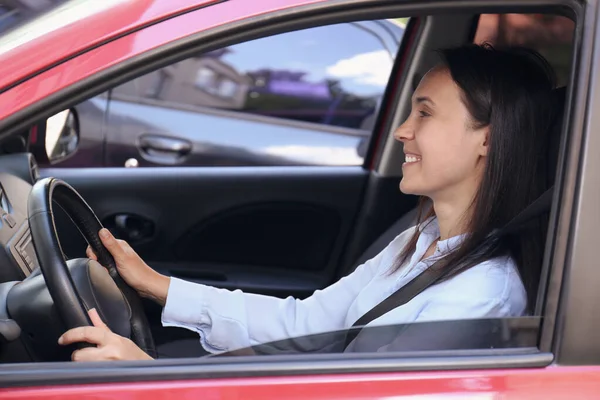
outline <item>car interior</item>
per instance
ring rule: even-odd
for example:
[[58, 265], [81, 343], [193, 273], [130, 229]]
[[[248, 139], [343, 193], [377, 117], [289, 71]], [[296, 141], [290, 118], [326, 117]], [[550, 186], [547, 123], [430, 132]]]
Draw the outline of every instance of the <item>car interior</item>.
[[[55, 342], [67, 325], [89, 323], [78, 296], [86, 303], [97, 303], [112, 330], [156, 348], [155, 355], [162, 358], [206, 356], [196, 333], [178, 328], [163, 328], [160, 323], [161, 307], [147, 300], [140, 300], [111, 272], [110, 257], [100, 258], [100, 265], [85, 258], [86, 241], [102, 251], [96, 235], [101, 223], [128, 242], [149, 265], [163, 274], [217, 287], [282, 297], [305, 298], [352, 272], [355, 268], [376, 255], [396, 236], [416, 223], [418, 198], [401, 194], [398, 187], [402, 172], [402, 145], [391, 134], [409, 113], [411, 96], [420, 78], [436, 63], [435, 49], [474, 42], [480, 14], [456, 13], [411, 17], [376, 121], [364, 166], [254, 167], [64, 168], [53, 166], [44, 148], [48, 115], [43, 115], [37, 123], [0, 143], [0, 240], [2, 244], [0, 268], [0, 362], [69, 361], [71, 349], [59, 347]], [[563, 110], [570, 89], [564, 80], [555, 93], [559, 117], [547, 137], [551, 144], [548, 156], [548, 189], [552, 189], [561, 164], [560, 150], [565, 146]], [[63, 134], [71, 137], [87, 127], [79, 125], [73, 111], [65, 118]], [[552, 226], [551, 203], [536, 208], [537, 215], [545, 215]], [[548, 271], [545, 261], [538, 297], [543, 298]], [[40, 263], [62, 265], [51, 274], [40, 271]], [[526, 341], [529, 347], [536, 339], [538, 325]], [[462, 336], [462, 345], [469, 349], [469, 336]], [[538, 304], [533, 315], [539, 317], [543, 311]], [[126, 302], [118, 296], [117, 287], [125, 294]]]

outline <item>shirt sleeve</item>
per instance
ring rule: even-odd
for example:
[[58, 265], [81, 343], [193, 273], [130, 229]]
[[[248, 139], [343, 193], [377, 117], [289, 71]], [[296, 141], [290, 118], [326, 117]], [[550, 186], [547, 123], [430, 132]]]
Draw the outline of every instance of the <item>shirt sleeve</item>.
[[308, 298], [301, 300], [290, 297], [283, 299], [262, 295], [245, 293], [239, 290], [232, 291], [189, 282], [176, 278], [171, 278], [165, 306], [162, 313], [162, 326], [173, 326], [185, 328], [199, 333], [201, 343], [206, 350], [212, 353], [228, 351], [284, 339], [344, 329], [348, 310], [360, 291], [377, 273], [388, 246], [385, 250], [372, 259], [361, 265], [353, 272], [325, 289], [316, 291]]

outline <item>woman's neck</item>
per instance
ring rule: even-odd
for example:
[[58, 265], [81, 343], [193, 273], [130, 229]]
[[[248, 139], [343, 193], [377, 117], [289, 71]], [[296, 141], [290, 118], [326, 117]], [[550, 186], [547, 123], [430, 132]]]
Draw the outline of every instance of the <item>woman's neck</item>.
[[436, 193], [430, 197], [433, 203], [433, 209], [435, 213], [439, 227], [440, 233], [440, 240], [446, 240], [450, 238], [467, 232], [473, 211], [473, 205], [481, 179], [483, 168], [480, 163], [477, 171], [470, 179], [466, 179], [459, 183]]
[[460, 204], [436, 201], [433, 205], [440, 233], [440, 240], [446, 240], [452, 237], [465, 233], [468, 228], [469, 215], [471, 204]]

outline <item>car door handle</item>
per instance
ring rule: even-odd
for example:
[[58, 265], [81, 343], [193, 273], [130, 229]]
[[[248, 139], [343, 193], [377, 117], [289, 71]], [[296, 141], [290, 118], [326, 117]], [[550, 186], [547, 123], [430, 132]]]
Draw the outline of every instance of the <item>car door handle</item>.
[[155, 153], [170, 154], [178, 156], [183, 156], [189, 154], [192, 148], [192, 145], [189, 141], [181, 139], [154, 135], [146, 135], [139, 138], [139, 145], [140, 149], [147, 153]]

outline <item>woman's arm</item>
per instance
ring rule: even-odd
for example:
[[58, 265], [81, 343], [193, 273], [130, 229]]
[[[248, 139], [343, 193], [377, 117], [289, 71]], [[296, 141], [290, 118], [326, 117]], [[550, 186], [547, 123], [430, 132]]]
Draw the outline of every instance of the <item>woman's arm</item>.
[[[290, 297], [283, 299], [267, 296], [220, 289], [164, 276], [151, 269], [126, 242], [116, 240], [107, 230], [101, 230], [100, 236], [105, 246], [114, 257], [120, 275], [142, 296], [153, 299], [164, 307], [161, 319], [163, 326], [183, 327], [200, 333], [202, 345], [207, 351], [215, 353], [233, 350], [258, 344], [324, 332], [346, 329], [346, 317], [349, 309], [359, 293], [381, 269], [394, 259], [397, 252], [402, 246], [404, 234], [400, 235], [378, 255], [360, 266], [352, 273], [325, 289], [315, 291], [311, 297], [301, 300]], [[88, 257], [95, 258], [94, 254], [88, 250]]]
[[[344, 329], [348, 310], [360, 291], [374, 276], [380, 267], [383, 252], [359, 267], [352, 273], [325, 289], [316, 291], [308, 298], [301, 300], [290, 297], [283, 299], [262, 295], [245, 293], [239, 290], [230, 291], [171, 278], [165, 305], [162, 315], [163, 326], [176, 326], [199, 332], [204, 349], [210, 352], [223, 352], [269, 342], [324, 332]], [[314, 347], [320, 344], [311, 343]]]

